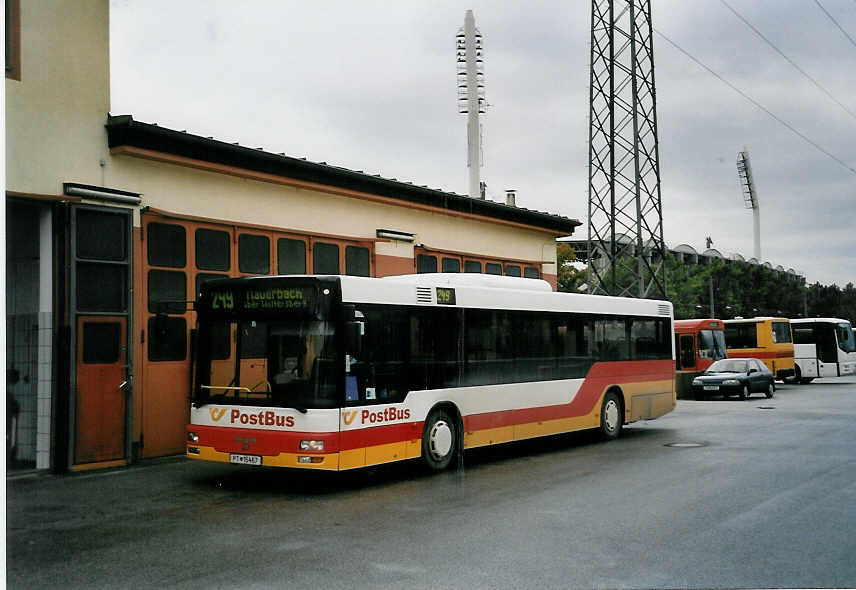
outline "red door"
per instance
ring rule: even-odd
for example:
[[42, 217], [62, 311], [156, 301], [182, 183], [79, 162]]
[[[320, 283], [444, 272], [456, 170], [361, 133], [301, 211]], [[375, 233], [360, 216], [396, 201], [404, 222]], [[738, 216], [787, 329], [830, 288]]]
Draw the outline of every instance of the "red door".
[[77, 386], [75, 463], [79, 464], [124, 459], [126, 435], [127, 324], [125, 316], [79, 316], [77, 330]]

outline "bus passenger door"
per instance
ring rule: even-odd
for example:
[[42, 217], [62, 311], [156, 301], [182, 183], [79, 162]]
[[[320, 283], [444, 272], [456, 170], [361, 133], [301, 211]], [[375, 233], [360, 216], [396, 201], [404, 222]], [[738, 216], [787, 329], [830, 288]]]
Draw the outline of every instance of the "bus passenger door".
[[691, 369], [696, 367], [696, 359], [694, 337], [693, 335], [681, 335], [680, 340], [680, 360], [681, 368], [686, 369]]
[[838, 345], [834, 329], [827, 325], [823, 329], [814, 331], [818, 335], [816, 344], [818, 361], [818, 377], [838, 377]]

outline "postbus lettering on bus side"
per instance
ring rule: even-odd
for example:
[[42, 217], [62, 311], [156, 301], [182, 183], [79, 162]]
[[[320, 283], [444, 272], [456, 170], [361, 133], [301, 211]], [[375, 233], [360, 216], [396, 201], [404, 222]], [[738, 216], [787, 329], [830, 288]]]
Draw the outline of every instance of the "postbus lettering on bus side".
[[346, 410], [342, 412], [342, 417], [344, 426], [357, 426], [392, 423], [409, 420], [411, 416], [411, 412], [409, 408], [403, 408], [387, 407], [382, 410], [362, 409]]

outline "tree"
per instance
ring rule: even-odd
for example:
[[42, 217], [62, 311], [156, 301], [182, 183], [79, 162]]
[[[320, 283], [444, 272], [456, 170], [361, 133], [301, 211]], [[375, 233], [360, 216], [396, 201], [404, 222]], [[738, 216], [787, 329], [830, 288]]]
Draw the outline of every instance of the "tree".
[[588, 269], [579, 269], [572, 264], [576, 261], [576, 256], [573, 247], [566, 243], [559, 243], [557, 247], [557, 262], [558, 266], [557, 273], [558, 290], [562, 292], [569, 292], [576, 293], [581, 292], [581, 287], [588, 284], [589, 274]]

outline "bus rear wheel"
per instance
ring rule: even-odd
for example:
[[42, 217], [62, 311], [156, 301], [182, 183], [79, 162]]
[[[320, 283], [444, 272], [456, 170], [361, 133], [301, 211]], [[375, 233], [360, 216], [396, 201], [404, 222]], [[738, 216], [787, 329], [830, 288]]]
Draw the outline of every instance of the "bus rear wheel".
[[458, 431], [456, 422], [445, 409], [436, 409], [431, 412], [425, 422], [422, 439], [422, 459], [427, 468], [433, 471], [441, 471], [449, 467], [458, 450]]
[[793, 375], [788, 377], [784, 378], [783, 382], [790, 384], [796, 384], [801, 382], [801, 371], [799, 365], [795, 365], [795, 370]]
[[610, 391], [604, 396], [602, 404], [600, 422], [600, 431], [601, 435], [604, 440], [613, 440], [619, 436], [623, 423], [622, 407], [621, 402], [618, 396], [614, 391]]

